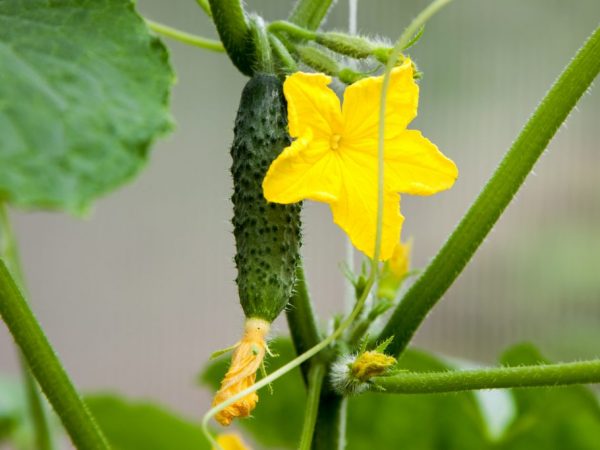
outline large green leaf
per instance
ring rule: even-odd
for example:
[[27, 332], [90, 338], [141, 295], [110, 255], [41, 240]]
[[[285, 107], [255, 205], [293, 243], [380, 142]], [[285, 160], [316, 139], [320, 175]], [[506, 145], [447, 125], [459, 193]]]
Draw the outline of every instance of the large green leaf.
[[[347, 431], [348, 449], [387, 449], [404, 448], [412, 450], [436, 450], [441, 449], [454, 450], [483, 450], [487, 444], [485, 428], [480, 410], [472, 394], [467, 393], [447, 396], [407, 396], [369, 393], [350, 400]], [[253, 418], [240, 420], [239, 424], [253, 435], [256, 441], [269, 448], [297, 448], [306, 396], [300, 372], [296, 370], [273, 383], [274, 395], [270, 395], [267, 390], [263, 390]], [[408, 350], [400, 362], [402, 367], [417, 371], [447, 369], [445, 365], [435, 358], [418, 351]], [[274, 370], [294, 357], [294, 351], [289, 339], [278, 339], [272, 345], [273, 350], [279, 354], [278, 358], [270, 359], [270, 370]], [[215, 389], [227, 367], [227, 357], [208, 366], [201, 379]]]
[[134, 403], [114, 395], [96, 395], [86, 397], [86, 402], [112, 446], [116, 450], [201, 450], [210, 448], [199, 426], [185, 420], [157, 405], [148, 402]]
[[21, 207], [60, 209], [82, 214], [94, 199], [130, 179], [144, 165], [152, 140], [170, 129], [171, 119], [168, 110], [169, 91], [174, 78], [169, 64], [167, 51], [158, 39], [152, 36], [129, 0], [0, 0], [0, 198]]
[[[597, 398], [589, 388], [582, 386], [529, 389], [516, 389], [511, 391], [516, 403], [517, 412], [511, 424], [498, 444], [497, 448], [503, 450], [529, 450], [533, 449], [556, 450], [600, 450], [600, 406]], [[509, 349], [502, 358], [502, 363], [509, 366], [548, 363], [532, 345], [523, 344]]]

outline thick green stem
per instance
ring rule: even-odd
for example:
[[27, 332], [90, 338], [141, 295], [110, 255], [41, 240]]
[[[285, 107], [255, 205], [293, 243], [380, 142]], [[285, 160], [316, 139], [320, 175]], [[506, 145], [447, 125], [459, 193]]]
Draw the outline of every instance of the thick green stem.
[[[300, 264], [296, 271], [296, 280], [294, 292], [286, 309], [286, 317], [290, 331], [293, 344], [297, 355], [302, 354], [319, 343], [322, 338], [319, 331], [316, 317], [310, 297], [302, 265]], [[308, 382], [308, 374], [310, 363], [304, 362], [301, 367], [305, 381]]]
[[579, 51], [553, 86], [529, 120], [519, 136], [475, 202], [423, 274], [407, 293], [396, 309], [380, 335], [378, 341], [394, 336], [393, 340], [387, 350], [392, 354], [399, 354], [404, 350], [415, 332], [428, 313], [438, 301], [461, 272], [514, 196], [546, 147], [579, 99], [588, 88], [600, 70], [600, 28], [598, 28]]
[[255, 50], [247, 17], [240, 0], [209, 0], [212, 16], [221, 40], [233, 64], [245, 75], [252, 76], [254, 67]]
[[153, 31], [166, 37], [176, 40], [185, 44], [217, 52], [224, 52], [225, 48], [221, 42], [216, 40], [206, 38], [185, 32], [169, 26], [160, 23], [145, 19], [147, 26]]
[[251, 15], [249, 22], [251, 39], [254, 43], [255, 51], [255, 59], [253, 67], [253, 72], [273, 73], [274, 69], [271, 52], [271, 48], [264, 21], [259, 15]]
[[102, 434], [89, 411], [78, 394], [18, 287], [4, 261], [0, 259], [0, 314], [25, 358], [30, 368], [55, 411], [62, 421], [75, 446], [80, 449], [91, 450], [105, 450], [110, 448], [108, 443]]
[[293, 9], [289, 17], [290, 21], [302, 27], [314, 30], [318, 29], [330, 8], [332, 4], [333, 0], [298, 0]]
[[421, 373], [407, 373], [386, 377], [378, 377], [371, 380], [374, 388], [384, 389], [387, 393], [419, 394], [442, 393], [473, 390], [507, 388], [542, 387], [551, 387], [575, 384], [600, 383], [600, 360], [531, 366], [491, 368], [475, 370]]
[[308, 391], [307, 402], [305, 408], [304, 421], [299, 446], [299, 450], [310, 450], [319, 408], [319, 402], [326, 370], [325, 366], [320, 363], [316, 362], [313, 363], [309, 372], [308, 381]]
[[343, 450], [346, 446], [346, 441], [347, 398], [337, 395], [329, 390], [322, 393], [313, 440], [312, 450]]

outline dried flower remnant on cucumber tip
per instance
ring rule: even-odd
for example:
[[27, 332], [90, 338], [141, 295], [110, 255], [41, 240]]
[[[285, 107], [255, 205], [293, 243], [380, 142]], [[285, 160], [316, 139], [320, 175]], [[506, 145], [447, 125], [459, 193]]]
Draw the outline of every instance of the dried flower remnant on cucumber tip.
[[[256, 379], [256, 373], [262, 364], [267, 350], [266, 337], [270, 329], [270, 323], [261, 319], [251, 318], [246, 321], [244, 334], [242, 338], [234, 347], [230, 366], [213, 401], [213, 406], [220, 404], [238, 393], [254, 384]], [[258, 402], [258, 394], [254, 392], [228, 406], [218, 413], [215, 418], [220, 424], [225, 426], [230, 425], [235, 417], [248, 417]]]
[[[290, 135], [295, 139], [272, 163], [263, 182], [264, 197], [271, 202], [285, 204], [293, 203], [306, 199], [328, 203], [333, 215], [333, 219], [348, 235], [354, 246], [370, 257], [374, 255], [378, 194], [378, 148], [379, 102], [383, 81], [382, 76], [365, 78], [346, 88], [342, 105], [334, 92], [326, 86], [332, 81], [328, 75], [297, 72], [287, 77], [283, 87], [288, 104], [288, 119]], [[401, 65], [392, 69], [385, 116], [384, 195], [382, 241], [380, 259], [385, 260], [390, 258], [399, 239], [403, 220], [399, 206], [401, 193], [416, 195], [431, 195], [451, 187], [458, 176], [456, 165], [418, 131], [405, 129], [416, 116], [419, 89], [413, 78], [413, 62], [407, 58]]]

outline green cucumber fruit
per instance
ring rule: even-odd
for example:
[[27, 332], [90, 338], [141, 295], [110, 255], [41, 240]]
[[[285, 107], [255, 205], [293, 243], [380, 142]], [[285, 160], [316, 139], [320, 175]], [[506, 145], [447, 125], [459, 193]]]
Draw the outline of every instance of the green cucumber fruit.
[[245, 85], [235, 123], [234, 138], [231, 153], [233, 161], [231, 171], [234, 183], [234, 193], [232, 197], [234, 208], [233, 224], [237, 250], [235, 258], [238, 274], [236, 279], [241, 305], [247, 318], [259, 318], [272, 322], [286, 306], [291, 296], [295, 281], [295, 274], [299, 259], [299, 248], [301, 244], [300, 203], [288, 205], [268, 203], [263, 196], [262, 183], [270, 164], [291, 141], [287, 131], [287, 110], [281, 82], [275, 75], [257, 74]]

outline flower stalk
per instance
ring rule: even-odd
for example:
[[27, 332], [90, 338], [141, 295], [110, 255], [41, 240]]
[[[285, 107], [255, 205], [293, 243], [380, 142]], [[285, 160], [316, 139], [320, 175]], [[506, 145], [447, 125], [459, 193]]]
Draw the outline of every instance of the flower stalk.
[[600, 383], [600, 360], [530, 366], [506, 367], [459, 371], [415, 373], [409, 372], [391, 376], [378, 377], [371, 379], [372, 389], [389, 393], [408, 394], [421, 394], [444, 393], [474, 390], [509, 388], [540, 387], [550, 387], [589, 383]]

